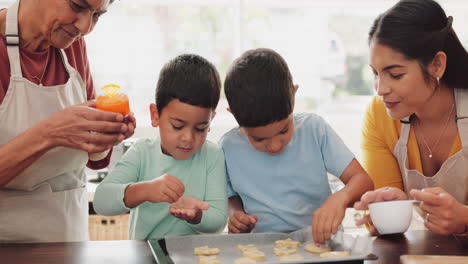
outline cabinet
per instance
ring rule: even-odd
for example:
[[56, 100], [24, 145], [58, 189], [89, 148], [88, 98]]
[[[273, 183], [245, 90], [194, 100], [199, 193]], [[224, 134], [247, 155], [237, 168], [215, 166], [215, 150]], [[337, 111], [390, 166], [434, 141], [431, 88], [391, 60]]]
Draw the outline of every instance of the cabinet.
[[101, 240], [128, 240], [128, 232], [129, 214], [125, 214], [116, 216], [104, 216], [96, 214], [89, 214], [89, 230], [90, 240], [94, 241]]

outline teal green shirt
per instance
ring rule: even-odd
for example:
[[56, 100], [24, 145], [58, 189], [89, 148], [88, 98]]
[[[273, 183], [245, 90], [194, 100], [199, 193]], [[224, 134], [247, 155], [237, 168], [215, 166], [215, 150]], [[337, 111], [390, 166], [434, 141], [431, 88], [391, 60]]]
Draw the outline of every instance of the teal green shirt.
[[[96, 212], [103, 215], [117, 215], [130, 211], [129, 234], [130, 239], [144, 240], [149, 239], [159, 239], [167, 236], [197, 234], [202, 233], [213, 233], [222, 231], [227, 221], [227, 185], [224, 155], [222, 149], [212, 142], [206, 141], [200, 150], [187, 160], [178, 160], [162, 153], [159, 137], [158, 139], [142, 139], [135, 142], [101, 184], [97, 187], [93, 203]], [[165, 174], [170, 174], [181, 180], [185, 186], [185, 192], [182, 196], [190, 196], [209, 203], [210, 207], [207, 211], [203, 211], [202, 221], [198, 224], [194, 225], [173, 216], [169, 213], [169, 203], [158, 203], [145, 202], [134, 208], [127, 208], [123, 202], [125, 189], [130, 183], [152, 180]]]

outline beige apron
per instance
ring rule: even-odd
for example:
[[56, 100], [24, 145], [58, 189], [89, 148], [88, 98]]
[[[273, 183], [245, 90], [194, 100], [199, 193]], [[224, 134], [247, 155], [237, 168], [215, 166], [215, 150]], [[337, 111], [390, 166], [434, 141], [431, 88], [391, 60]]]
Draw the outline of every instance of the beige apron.
[[409, 196], [410, 189], [421, 189], [431, 187], [440, 187], [449, 193], [462, 204], [466, 204], [468, 197], [468, 90], [464, 89], [455, 89], [455, 95], [457, 114], [457, 124], [462, 144], [462, 149], [446, 160], [443, 164], [438, 172], [432, 177], [427, 177], [423, 175], [416, 170], [408, 170], [407, 144], [410, 130], [409, 116], [402, 121], [401, 135], [394, 149], [394, 154], [398, 161], [404, 185], [405, 191]]
[[[0, 188], [0, 241], [31, 242], [80, 241], [88, 239], [88, 202], [84, 169], [88, 159], [88, 154], [83, 151], [61, 147], [56, 147], [47, 152], [17, 176], [3, 188]], [[7, 49], [10, 62], [11, 77], [9, 87], [0, 108], [0, 145], [3, 145], [40, 121], [45, 119], [54, 113], [72, 105], [87, 101], [86, 89], [80, 75], [69, 63], [64, 51], [60, 50], [64, 66], [70, 77], [66, 84], [48, 87], [34, 84], [22, 76], [20, 61], [17, 15], [20, 0], [18, 0], [7, 10], [6, 27]]]

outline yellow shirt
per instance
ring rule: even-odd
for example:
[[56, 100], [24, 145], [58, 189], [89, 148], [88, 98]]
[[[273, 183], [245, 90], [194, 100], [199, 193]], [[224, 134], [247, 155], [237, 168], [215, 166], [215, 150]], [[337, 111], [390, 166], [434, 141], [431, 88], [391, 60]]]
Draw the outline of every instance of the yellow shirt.
[[[401, 131], [401, 125], [400, 120], [394, 120], [387, 114], [386, 109], [380, 97], [376, 96], [369, 105], [366, 112], [363, 124], [362, 135], [362, 164], [374, 182], [375, 189], [388, 186], [399, 188], [403, 190], [403, 183], [402, 178], [397, 160], [393, 153], [394, 148], [398, 141]], [[413, 127], [411, 127], [408, 142], [408, 163], [409, 169], [414, 169], [422, 173], [422, 167], [419, 150]], [[455, 139], [450, 152], [449, 157], [462, 149], [459, 133]]]

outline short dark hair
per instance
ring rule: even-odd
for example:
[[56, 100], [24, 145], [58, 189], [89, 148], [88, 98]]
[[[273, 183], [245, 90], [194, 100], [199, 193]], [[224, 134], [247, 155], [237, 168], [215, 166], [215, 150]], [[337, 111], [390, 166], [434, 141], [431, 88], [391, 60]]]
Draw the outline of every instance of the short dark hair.
[[387, 11], [379, 16], [374, 22], [369, 33], [369, 42], [376, 41], [393, 49], [402, 54], [408, 59], [418, 60], [426, 81], [431, 79], [426, 67], [433, 59], [437, 52], [442, 51], [447, 54], [447, 67], [441, 82], [452, 88], [468, 88], [468, 56], [467, 52], [461, 43], [452, 27], [452, 17], [447, 17], [443, 9], [436, 1], [430, 0], [401, 0]]
[[221, 85], [219, 75], [214, 65], [199, 55], [189, 54], [183, 54], [171, 60], [162, 67], [156, 89], [155, 101], [160, 115], [165, 106], [173, 99], [177, 99], [184, 103], [211, 109], [215, 110], [219, 101]]
[[276, 52], [270, 49], [262, 48], [247, 51], [239, 58], [235, 60], [227, 74], [224, 84], [225, 94], [232, 112], [240, 127], [255, 127], [267, 125], [277, 121], [284, 120], [293, 112], [294, 104], [294, 88], [291, 74], [287, 64], [283, 58]]

